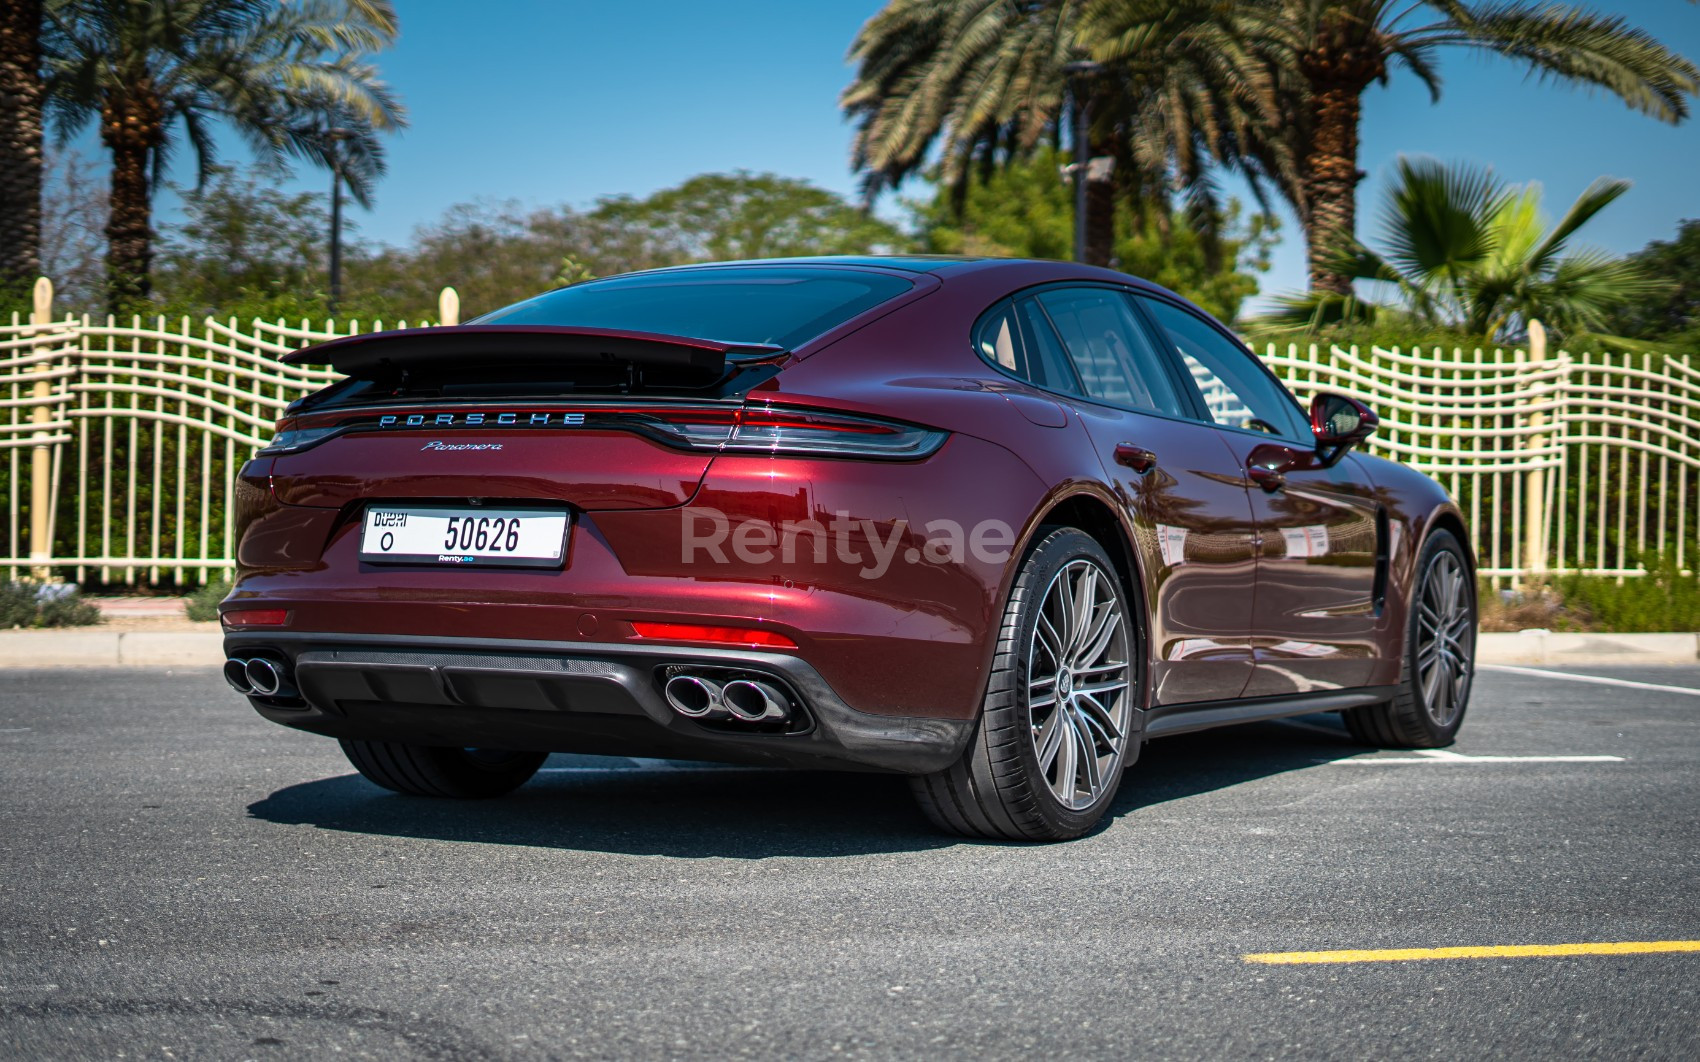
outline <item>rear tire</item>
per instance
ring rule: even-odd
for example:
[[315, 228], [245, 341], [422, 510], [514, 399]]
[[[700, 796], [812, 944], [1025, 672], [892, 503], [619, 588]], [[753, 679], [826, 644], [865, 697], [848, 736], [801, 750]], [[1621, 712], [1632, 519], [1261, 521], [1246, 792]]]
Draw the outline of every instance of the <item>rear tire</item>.
[[979, 724], [960, 761], [943, 771], [910, 779], [923, 813], [939, 828], [969, 837], [1022, 841], [1055, 841], [1077, 837], [1095, 827], [1113, 802], [1124, 766], [1138, 755], [1135, 698], [1141, 657], [1128, 602], [1113, 562], [1097, 541], [1077, 529], [1063, 527], [1045, 534], [1024, 560], [1007, 602]]
[[343, 753], [363, 777], [379, 786], [402, 794], [446, 798], [479, 799], [505, 795], [522, 785], [533, 776], [545, 760], [548, 753], [418, 746], [389, 742], [340, 740]]
[[1474, 577], [1459, 539], [1447, 531], [1436, 531], [1423, 546], [1413, 584], [1398, 694], [1390, 701], [1342, 712], [1348, 732], [1360, 743], [1383, 748], [1437, 748], [1452, 744], [1464, 718], [1473, 677], [1477, 615]]

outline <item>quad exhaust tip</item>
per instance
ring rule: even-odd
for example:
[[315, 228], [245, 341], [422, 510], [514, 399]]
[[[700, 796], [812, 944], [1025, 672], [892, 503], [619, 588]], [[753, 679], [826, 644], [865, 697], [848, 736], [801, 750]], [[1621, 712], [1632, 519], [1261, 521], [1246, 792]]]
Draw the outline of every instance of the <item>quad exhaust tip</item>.
[[745, 722], [758, 722], [783, 720], [790, 714], [784, 695], [770, 685], [755, 680], [737, 680], [725, 684], [722, 691], [722, 699], [728, 711], [736, 718]]
[[670, 705], [680, 714], [693, 719], [724, 718], [729, 714], [723, 705], [722, 696], [723, 687], [721, 683], [702, 677], [681, 674], [669, 679], [665, 687], [665, 695]]
[[789, 698], [772, 684], [751, 679], [738, 679], [725, 682], [699, 675], [684, 673], [675, 675], [665, 683], [664, 692], [669, 705], [680, 715], [697, 720], [721, 720], [730, 719], [746, 723], [773, 722], [787, 720], [791, 714]]
[[293, 696], [294, 692], [289, 680], [287, 664], [269, 657], [257, 656], [246, 659], [234, 657], [228, 659], [223, 668], [224, 678], [232, 688], [243, 695], [264, 697]]

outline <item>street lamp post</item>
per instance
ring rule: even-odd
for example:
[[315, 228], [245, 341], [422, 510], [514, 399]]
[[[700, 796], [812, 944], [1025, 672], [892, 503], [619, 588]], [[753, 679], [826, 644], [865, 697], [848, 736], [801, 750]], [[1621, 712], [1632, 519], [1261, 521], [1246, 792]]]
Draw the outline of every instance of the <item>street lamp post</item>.
[[344, 128], [333, 128], [326, 131], [330, 147], [329, 151], [332, 175], [331, 216], [330, 223], [328, 311], [334, 317], [342, 295], [341, 270], [342, 164], [341, 143], [352, 136], [352, 132]]
[[1074, 261], [1081, 263], [1087, 262], [1087, 191], [1089, 160], [1089, 121], [1086, 82], [1101, 69], [1101, 64], [1093, 61], [1083, 60], [1066, 64], [1063, 69], [1067, 77], [1073, 111], [1074, 125], [1073, 142], [1075, 158], [1073, 170], [1075, 207], [1074, 230]]

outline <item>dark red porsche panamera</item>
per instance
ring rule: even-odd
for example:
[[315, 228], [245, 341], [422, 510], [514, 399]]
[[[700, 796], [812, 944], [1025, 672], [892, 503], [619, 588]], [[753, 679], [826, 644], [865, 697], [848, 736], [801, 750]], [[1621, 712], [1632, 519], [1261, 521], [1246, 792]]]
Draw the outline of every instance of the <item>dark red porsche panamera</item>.
[[228, 679], [268, 720], [338, 738], [354, 765], [376, 784], [411, 794], [489, 797], [523, 784], [552, 750], [905, 772], [931, 819], [966, 835], [1039, 840], [1078, 836], [1101, 817], [1146, 738], [1256, 719], [1339, 710], [1358, 739], [1386, 746], [1446, 745], [1460, 726], [1470, 689], [1475, 623], [1473, 566], [1460, 513], [1433, 481], [1397, 464], [1351, 452], [1377, 425], [1373, 412], [1343, 396], [1317, 395], [1308, 415], [1233, 335], [1173, 294], [1116, 272], [1046, 261], [840, 258], [695, 266], [608, 278], [548, 293], [457, 327], [336, 340], [291, 357], [338, 368], [347, 378], [296, 403], [242, 477], [238, 584], [223, 606]]

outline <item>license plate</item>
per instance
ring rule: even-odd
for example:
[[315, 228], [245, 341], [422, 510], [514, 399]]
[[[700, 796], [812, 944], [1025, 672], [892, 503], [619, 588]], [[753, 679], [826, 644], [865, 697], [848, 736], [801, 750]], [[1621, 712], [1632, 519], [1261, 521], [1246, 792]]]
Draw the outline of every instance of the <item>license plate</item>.
[[563, 567], [569, 513], [545, 510], [400, 506], [375, 506], [367, 508], [362, 533], [360, 557], [365, 562], [422, 564], [446, 566]]

